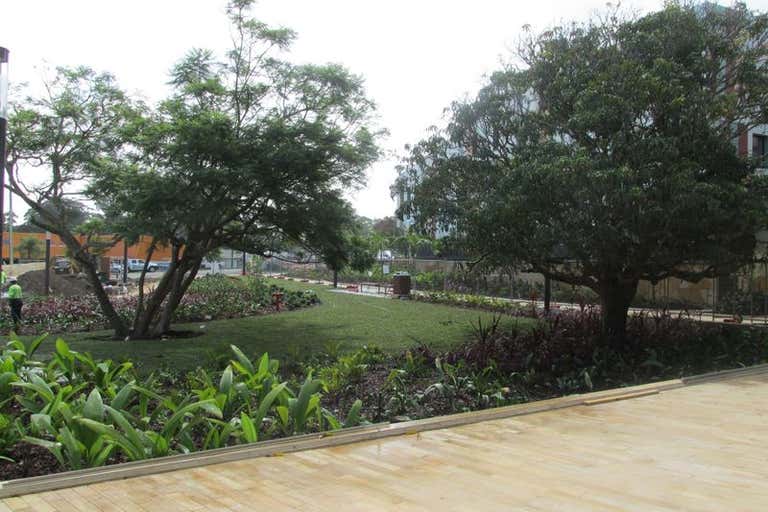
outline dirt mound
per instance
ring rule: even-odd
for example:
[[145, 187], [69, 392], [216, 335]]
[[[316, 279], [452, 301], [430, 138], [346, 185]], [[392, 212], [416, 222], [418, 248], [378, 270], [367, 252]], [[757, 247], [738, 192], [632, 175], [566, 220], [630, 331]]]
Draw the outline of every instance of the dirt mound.
[[[50, 279], [50, 287], [53, 294], [66, 297], [81, 296], [92, 293], [92, 289], [86, 278], [73, 275], [61, 275], [51, 272]], [[40, 295], [44, 295], [45, 270], [38, 270], [25, 273], [18, 277], [19, 284], [25, 293]]]

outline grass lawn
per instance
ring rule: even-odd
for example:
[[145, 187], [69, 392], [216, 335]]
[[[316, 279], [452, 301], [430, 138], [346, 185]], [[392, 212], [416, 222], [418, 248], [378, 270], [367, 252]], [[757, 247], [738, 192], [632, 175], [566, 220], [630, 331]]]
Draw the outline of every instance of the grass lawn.
[[[489, 321], [491, 314], [478, 311], [424, 303], [354, 295], [332, 292], [326, 286], [275, 280], [277, 284], [288, 289], [312, 289], [318, 292], [322, 305], [284, 313], [238, 319], [174, 325], [174, 330], [191, 330], [205, 332], [201, 336], [163, 341], [155, 340], [125, 342], [108, 340], [109, 331], [70, 333], [62, 336], [74, 350], [92, 353], [95, 358], [130, 359], [146, 371], [163, 366], [181, 369], [190, 369], [210, 362], [212, 358], [229, 351], [229, 344], [236, 344], [248, 354], [253, 355], [269, 352], [272, 357], [298, 359], [323, 350], [327, 342], [340, 342], [343, 349], [352, 349], [368, 344], [376, 345], [387, 351], [398, 351], [421, 342], [437, 348], [446, 348], [461, 342], [471, 335], [471, 322], [477, 322], [478, 316]], [[39, 348], [43, 357], [52, 350], [54, 335]], [[533, 322], [527, 319], [510, 318], [506, 322]]]

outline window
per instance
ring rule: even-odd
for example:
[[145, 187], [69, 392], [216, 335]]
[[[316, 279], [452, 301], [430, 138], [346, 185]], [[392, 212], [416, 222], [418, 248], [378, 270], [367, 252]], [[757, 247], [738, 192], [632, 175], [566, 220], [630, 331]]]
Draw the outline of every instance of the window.
[[755, 134], [754, 133], [752, 143], [752, 156], [760, 159], [764, 162], [768, 154], [768, 136]]

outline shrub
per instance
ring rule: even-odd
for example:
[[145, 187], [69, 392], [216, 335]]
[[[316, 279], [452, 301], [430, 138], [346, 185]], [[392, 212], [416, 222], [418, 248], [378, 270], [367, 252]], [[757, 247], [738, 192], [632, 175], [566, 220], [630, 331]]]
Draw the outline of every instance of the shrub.
[[445, 360], [453, 364], [463, 361], [476, 371], [493, 366], [500, 376], [512, 375], [529, 390], [563, 393], [635, 384], [761, 363], [768, 360], [768, 337], [765, 329], [698, 322], [679, 316], [641, 314], [629, 316], [626, 342], [618, 346], [609, 344], [601, 337], [601, 317], [597, 308], [588, 308], [582, 311], [559, 312], [544, 319], [530, 329], [509, 328], [480, 337], [445, 355]]
[[[266, 284], [264, 280], [256, 277], [234, 278], [221, 275], [209, 275], [194, 281], [175, 312], [174, 322], [191, 322], [246, 317], [274, 311], [272, 294], [277, 291], [283, 292], [283, 302], [288, 310], [313, 305], [319, 302], [315, 291], [286, 291]], [[78, 297], [36, 297], [26, 301], [24, 312], [24, 329], [35, 333], [52, 332], [60, 333], [106, 329], [109, 325], [94, 296]], [[127, 319], [132, 318], [137, 302], [136, 296], [112, 297], [113, 304], [119, 314]], [[9, 317], [0, 318], [0, 329], [10, 330], [12, 326]]]
[[14, 365], [2, 364], [14, 377], [12, 385], [16, 408], [7, 408], [8, 399], [0, 403], [0, 455], [7, 465], [7, 454], [20, 441], [41, 447], [51, 452], [60, 466], [67, 469], [78, 469], [102, 465], [117, 460], [136, 460], [232, 445], [300, 433], [335, 429], [359, 424], [362, 404], [356, 401], [350, 408], [346, 421], [342, 421], [322, 406], [321, 400], [325, 382], [308, 375], [299, 386], [282, 380], [278, 372], [280, 364], [266, 354], [253, 361], [234, 345], [229, 363], [221, 372], [195, 371], [179, 387], [165, 388], [157, 377], [152, 376], [141, 382], [130, 363], [116, 364], [109, 360], [99, 361], [73, 350], [61, 339], [55, 342], [54, 357], [47, 364], [27, 357], [37, 348], [13, 341], [0, 352], [0, 361], [12, 361]]
[[451, 292], [427, 292], [413, 295], [414, 299], [420, 301], [466, 308], [477, 309], [510, 314], [521, 314], [525, 311], [525, 307], [505, 299], [475, 295], [453, 293]]

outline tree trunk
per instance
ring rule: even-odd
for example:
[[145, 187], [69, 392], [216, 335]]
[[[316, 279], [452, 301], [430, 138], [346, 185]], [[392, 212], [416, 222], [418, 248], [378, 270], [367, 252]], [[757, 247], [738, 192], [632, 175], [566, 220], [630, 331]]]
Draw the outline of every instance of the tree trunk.
[[[170, 331], [171, 324], [174, 314], [187, 290], [195, 278], [203, 259], [199, 259], [184, 267], [184, 271], [179, 271], [177, 279], [174, 280], [172, 288], [167, 300], [161, 312], [160, 318], [154, 330], [154, 334], [157, 336], [164, 334]], [[189, 274], [185, 275], [188, 268]]]
[[151, 328], [165, 299], [171, 291], [173, 281], [180, 270], [178, 266], [173, 261], [168, 270], [158, 284], [141, 310], [137, 310], [133, 325], [133, 330], [130, 336], [135, 339], [144, 339], [151, 336]]
[[[141, 272], [138, 283], [138, 297], [135, 315], [135, 318], [140, 316], [142, 311], [144, 308], [144, 289], [146, 273], [156, 246], [156, 240], [153, 238], [152, 244], [150, 246], [147, 254], [145, 263]], [[128, 259], [127, 256], [124, 260], [124, 272], [127, 272]], [[125, 251], [127, 254], [127, 246], [125, 246]]]
[[602, 282], [598, 291], [601, 299], [602, 317], [602, 333], [609, 342], [614, 345], [619, 345], [623, 344], [626, 338], [626, 325], [629, 306], [637, 291], [639, 280], [611, 280]]
[[136, 311], [136, 315], [134, 319], [131, 338], [136, 339], [143, 339], [149, 337], [151, 324], [156, 315], [163, 301], [168, 294], [170, 287], [171, 270], [169, 270], [145, 303], [144, 307]]
[[93, 264], [83, 258], [75, 258], [81, 265], [93, 286], [94, 292], [101, 307], [102, 311], [107, 318], [114, 332], [114, 339], [124, 339], [128, 334], [128, 328], [122, 318], [118, 315], [100, 281], [97, 270]]
[[131, 335], [132, 339], [144, 339], [161, 335], [169, 331], [173, 315], [185, 293], [197, 274], [202, 258], [192, 256], [193, 252], [187, 248], [179, 259], [180, 248], [174, 247], [172, 251], [172, 257], [171, 264], [153, 292], [146, 301], [143, 310], [137, 312], [133, 322], [133, 329]]
[[333, 287], [336, 288], [338, 287], [338, 272], [339, 271], [335, 270], [333, 272]]
[[[147, 308], [145, 308], [145, 301], [144, 286], [147, 269], [156, 245], [154, 238], [151, 246], [150, 246], [146, 260], [138, 281], [138, 297], [136, 309], [134, 313], [134, 317], [132, 322], [131, 337], [140, 337], [147, 332], [151, 315], [147, 313]], [[124, 277], [127, 272], [128, 258], [124, 258]], [[174, 246], [173, 258], [175, 262], [175, 248]], [[157, 306], [150, 303], [150, 307], [156, 308]], [[127, 248], [125, 248], [125, 254], [127, 254]]]

